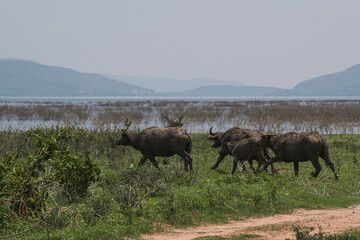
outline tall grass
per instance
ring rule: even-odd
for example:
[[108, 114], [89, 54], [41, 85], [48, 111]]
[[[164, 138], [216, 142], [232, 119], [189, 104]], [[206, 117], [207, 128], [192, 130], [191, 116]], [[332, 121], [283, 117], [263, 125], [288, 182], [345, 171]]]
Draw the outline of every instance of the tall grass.
[[290, 101], [199, 101], [153, 101], [131, 101], [76, 103], [78, 104], [55, 102], [22, 102], [18, 103], [0, 102], [0, 129], [16, 128], [25, 130], [33, 127], [70, 126], [84, 127], [90, 129], [116, 129], [122, 127], [121, 123], [128, 118], [133, 122], [134, 128], [143, 128], [156, 125], [165, 127], [166, 121], [162, 116], [167, 116], [172, 119], [177, 119], [184, 115], [183, 123], [190, 132], [207, 132], [212, 125], [219, 131], [223, 131], [231, 127], [235, 126], [266, 131], [282, 132], [291, 131], [309, 131], [316, 130], [324, 134], [343, 133], [359, 133], [360, 101], [356, 100]]

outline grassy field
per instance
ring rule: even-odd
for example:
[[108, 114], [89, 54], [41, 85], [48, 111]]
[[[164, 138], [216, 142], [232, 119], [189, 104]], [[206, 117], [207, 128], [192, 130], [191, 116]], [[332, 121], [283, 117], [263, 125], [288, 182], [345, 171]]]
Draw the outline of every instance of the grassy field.
[[[116, 146], [115, 141], [121, 135], [120, 131], [105, 130], [95, 131], [69, 127], [67, 128], [39, 129], [24, 131], [9, 130], [0, 132], [0, 236], [12, 236], [21, 239], [113, 239], [138, 238], [141, 234], [161, 231], [165, 226], [186, 227], [209, 223], [222, 223], [249, 217], [270, 215], [280, 213], [289, 213], [294, 209], [336, 208], [360, 204], [360, 135], [324, 135], [330, 145], [330, 153], [341, 179], [336, 181], [330, 169], [320, 160], [323, 168], [318, 178], [310, 177], [314, 167], [309, 163], [300, 163], [299, 177], [295, 177], [292, 164], [280, 163], [275, 164], [280, 173], [274, 175], [263, 173], [256, 175], [250, 171], [242, 172], [238, 171], [231, 177], [232, 159], [227, 156], [217, 170], [209, 170], [217, 158], [217, 149], [212, 148], [207, 134], [198, 133], [192, 134], [193, 144], [194, 174], [183, 172], [183, 161], [180, 157], [158, 158], [160, 170], [155, 169], [148, 161], [139, 169], [137, 164], [141, 157], [139, 152], [129, 147]], [[243, 235], [229, 239], [246, 239]], [[21, 185], [22, 189], [15, 188]]]

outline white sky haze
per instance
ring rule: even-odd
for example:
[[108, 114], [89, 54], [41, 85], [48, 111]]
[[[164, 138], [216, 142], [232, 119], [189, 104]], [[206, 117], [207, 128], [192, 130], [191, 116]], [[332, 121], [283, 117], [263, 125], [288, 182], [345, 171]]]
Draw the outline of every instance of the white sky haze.
[[76, 0], [72, 1], [54, 0], [0, 0], [0, 58], [22, 58], [36, 61], [44, 64], [71, 68], [83, 72], [94, 72], [115, 75], [176, 78], [183, 79], [206, 77], [224, 80], [235, 80], [247, 85], [267, 86], [291, 88], [302, 81], [325, 74], [342, 71], [360, 62], [360, 1], [356, 0], [232, 0], [180, 0], [176, 1], [164, 0]]

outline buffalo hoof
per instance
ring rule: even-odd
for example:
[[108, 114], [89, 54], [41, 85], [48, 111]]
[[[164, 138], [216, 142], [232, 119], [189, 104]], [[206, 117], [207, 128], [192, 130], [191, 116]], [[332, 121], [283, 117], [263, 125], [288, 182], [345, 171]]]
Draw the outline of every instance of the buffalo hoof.
[[219, 167], [215, 165], [213, 166], [209, 169], [214, 170], [218, 168]]
[[313, 172], [311, 174], [312, 177], [318, 178], [317, 177], [319, 173]]

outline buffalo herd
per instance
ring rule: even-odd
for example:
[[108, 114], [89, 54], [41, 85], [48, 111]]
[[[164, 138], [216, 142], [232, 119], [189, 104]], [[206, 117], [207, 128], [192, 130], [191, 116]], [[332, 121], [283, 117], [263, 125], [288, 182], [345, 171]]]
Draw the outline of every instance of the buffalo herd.
[[[283, 134], [269, 134], [256, 130], [243, 129], [236, 127], [231, 128], [224, 132], [213, 132], [213, 127], [211, 127], [209, 132], [210, 136], [208, 139], [213, 141], [212, 148], [221, 148], [219, 152], [219, 156], [216, 162], [210, 169], [215, 170], [227, 155], [233, 156], [233, 168], [231, 174], [234, 174], [238, 164], [240, 163], [243, 171], [246, 171], [245, 162], [249, 162], [251, 169], [256, 173], [267, 168], [270, 164], [273, 174], [276, 170], [273, 164], [277, 162], [292, 162], [293, 164], [296, 177], [299, 171], [299, 162], [310, 161], [315, 169], [313, 176], [317, 177], [322, 169], [318, 159], [319, 156], [324, 160], [326, 165], [332, 170], [336, 179], [339, 178], [329, 154], [329, 146], [325, 139], [317, 132], [307, 132], [299, 133], [291, 132]], [[128, 126], [122, 133], [121, 137], [117, 142], [118, 145], [131, 146], [140, 151], [143, 155], [139, 163], [140, 167], [148, 158], [157, 169], [159, 167], [154, 157], [169, 157], [176, 154], [184, 160], [184, 167], [185, 171], [193, 171], [191, 152], [192, 146], [192, 141], [191, 137], [183, 127], [164, 127], [166, 128], [153, 127], [147, 128], [139, 132], [130, 131]], [[257, 160], [257, 170], [253, 166], [253, 160]]]

